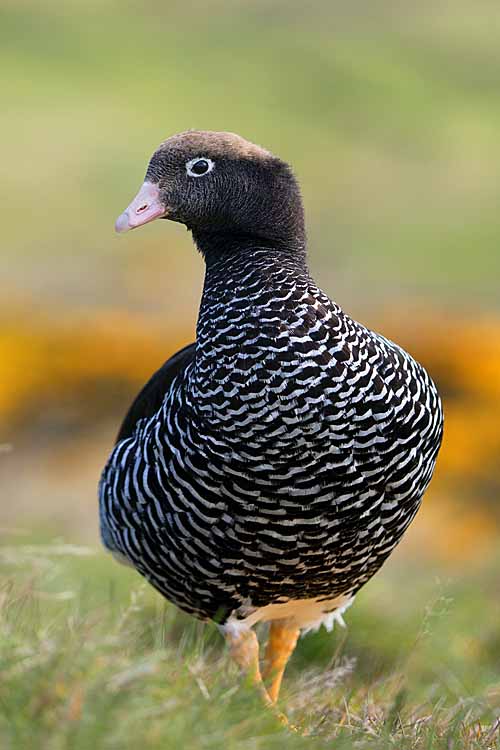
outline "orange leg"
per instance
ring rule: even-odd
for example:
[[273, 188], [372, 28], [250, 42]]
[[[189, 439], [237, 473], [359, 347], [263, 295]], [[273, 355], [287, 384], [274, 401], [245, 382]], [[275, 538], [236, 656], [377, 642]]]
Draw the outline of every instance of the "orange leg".
[[237, 662], [240, 667], [250, 678], [262, 694], [265, 703], [270, 706], [272, 702], [262, 680], [259, 663], [259, 646], [257, 637], [254, 631], [250, 629], [233, 630], [229, 630], [224, 633], [232, 658]]
[[263, 676], [265, 680], [270, 680], [270, 685], [268, 689], [268, 695], [273, 705], [277, 701], [285, 668], [290, 657], [295, 648], [300, 632], [299, 627], [291, 627], [287, 620], [278, 620], [272, 622], [270, 626], [269, 635], [265, 656], [265, 664]]

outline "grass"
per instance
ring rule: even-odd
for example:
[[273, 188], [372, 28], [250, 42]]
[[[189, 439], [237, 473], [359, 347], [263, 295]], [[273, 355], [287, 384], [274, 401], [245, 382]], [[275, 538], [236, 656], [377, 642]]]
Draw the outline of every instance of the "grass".
[[3, 750], [83, 750], [100, 748], [185, 748], [256, 750], [286, 747], [335, 748], [499, 748], [500, 684], [499, 596], [497, 566], [492, 563], [454, 580], [437, 581], [429, 564], [412, 568], [408, 561], [390, 565], [362, 593], [348, 616], [348, 628], [329, 635], [323, 632], [302, 639], [286, 674], [281, 704], [293, 722], [307, 737], [280, 727], [230, 661], [216, 627], [196, 622], [165, 602], [133, 573], [94, 551], [58, 543], [2, 548], [0, 683], [0, 745]]

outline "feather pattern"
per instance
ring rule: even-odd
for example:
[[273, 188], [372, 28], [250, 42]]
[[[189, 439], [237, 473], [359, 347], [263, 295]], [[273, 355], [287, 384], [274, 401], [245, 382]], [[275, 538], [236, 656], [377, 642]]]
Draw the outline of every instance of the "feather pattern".
[[254, 246], [244, 253], [224, 254], [208, 265], [197, 327], [196, 343], [165, 365], [132, 411], [102, 475], [100, 486], [100, 519], [104, 545], [131, 564], [165, 596], [182, 609], [202, 619], [214, 618], [223, 623], [230, 617], [245, 617], [260, 608], [306, 599], [350, 601], [359, 588], [380, 568], [414, 517], [433, 472], [442, 434], [442, 409], [435, 386], [421, 365], [394, 343], [354, 321], [313, 282], [302, 259], [274, 247]]

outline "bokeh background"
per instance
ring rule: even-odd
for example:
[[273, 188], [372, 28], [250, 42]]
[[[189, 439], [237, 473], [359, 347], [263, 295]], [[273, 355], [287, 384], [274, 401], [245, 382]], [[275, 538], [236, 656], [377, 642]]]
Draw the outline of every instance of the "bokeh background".
[[[446, 431], [437, 472], [416, 522], [365, 600], [376, 608], [377, 596], [386, 596], [386, 607], [424, 607], [435, 581], [470, 582], [460, 608], [474, 590], [474, 609], [489, 605], [481, 630], [471, 612], [453, 648], [463, 676], [483, 659], [490, 666], [499, 662], [500, 418], [500, 95], [500, 5], [489, 0], [332, 2], [215, 0], [211, 2], [152, 0], [146, 3], [112, 0], [2, 0], [0, 7], [1, 152], [0, 423], [0, 528], [7, 548], [48, 540], [98, 549], [96, 483], [123, 414], [142, 383], [175, 350], [193, 339], [204, 266], [183, 227], [160, 222], [120, 238], [113, 233], [113, 222], [139, 188], [151, 152], [168, 135], [190, 128], [234, 131], [273, 150], [293, 165], [302, 186], [307, 215], [310, 264], [318, 283], [355, 318], [396, 340], [423, 362], [437, 382], [445, 401]], [[453, 642], [453, 607], [443, 630]], [[497, 669], [492, 667], [482, 687], [496, 683]], [[9, 571], [30, 568], [30, 562], [18, 566], [6, 555]]]

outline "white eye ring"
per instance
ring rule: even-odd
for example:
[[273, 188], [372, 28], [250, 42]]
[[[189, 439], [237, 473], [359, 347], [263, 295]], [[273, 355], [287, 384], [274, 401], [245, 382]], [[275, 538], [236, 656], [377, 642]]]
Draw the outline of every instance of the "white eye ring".
[[[207, 157], [199, 156], [193, 159], [192, 159], [186, 163], [186, 170], [188, 175], [192, 177], [198, 178], [204, 176], [214, 169], [215, 164], [212, 160]], [[195, 167], [201, 161], [206, 167], [205, 171], [198, 172], [194, 171]], [[200, 167], [203, 165], [199, 165]]]

